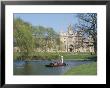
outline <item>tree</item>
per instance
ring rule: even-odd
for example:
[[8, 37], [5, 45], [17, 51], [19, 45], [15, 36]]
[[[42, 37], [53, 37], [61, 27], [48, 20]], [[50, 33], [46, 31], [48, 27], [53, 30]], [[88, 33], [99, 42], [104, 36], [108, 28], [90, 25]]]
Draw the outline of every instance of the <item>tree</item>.
[[31, 54], [34, 50], [35, 42], [34, 44], [34, 39], [32, 35], [32, 29], [30, 28], [32, 28], [30, 24], [26, 22], [25, 22], [19, 18], [15, 19], [14, 20], [14, 37], [16, 44], [17, 47], [19, 47], [21, 55], [22, 60], [23, 59], [26, 59], [31, 57]]
[[49, 49], [55, 49], [55, 46], [58, 45], [59, 40], [58, 42], [59, 37], [58, 33], [55, 32], [53, 28], [46, 28], [42, 26], [33, 26], [32, 30], [33, 28], [33, 35], [35, 36], [36, 42], [36, 48], [42, 50], [40, 49], [47, 51], [47, 49], [51, 50]]
[[96, 54], [97, 52], [97, 14], [95, 13], [79, 13], [81, 14], [77, 14], [78, 20], [79, 18], [79, 24], [78, 22], [77, 27], [81, 30], [83, 30], [85, 37], [87, 37], [91, 36], [93, 40], [94, 50]]

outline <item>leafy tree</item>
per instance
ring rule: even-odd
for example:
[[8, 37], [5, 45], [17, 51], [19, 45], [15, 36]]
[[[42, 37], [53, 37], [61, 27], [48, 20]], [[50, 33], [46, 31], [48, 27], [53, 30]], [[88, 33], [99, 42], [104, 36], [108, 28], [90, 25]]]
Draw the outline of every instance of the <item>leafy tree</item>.
[[31, 56], [32, 51], [33, 53], [34, 47], [35, 45], [33, 35], [32, 37], [32, 32], [31, 25], [29, 23], [25, 22], [19, 18], [15, 19], [14, 20], [14, 39], [17, 47], [19, 47], [20, 51], [22, 58], [21, 56], [22, 59], [26, 58], [30, 58]]
[[81, 29], [82, 30], [83, 30], [85, 36], [87, 37], [91, 36], [93, 40], [94, 48], [95, 53], [97, 53], [97, 14], [95, 13], [79, 13], [81, 14], [77, 14], [78, 20], [79, 18], [79, 24], [78, 22], [77, 27]]
[[47, 51], [47, 47], [48, 49], [52, 49], [55, 48], [56, 44], [58, 45], [58, 37], [59, 39], [58, 33], [57, 33], [52, 29], [54, 28], [46, 28], [42, 26], [33, 26], [33, 35], [35, 36], [36, 42], [36, 48], [39, 49], [39, 48], [43, 50]]

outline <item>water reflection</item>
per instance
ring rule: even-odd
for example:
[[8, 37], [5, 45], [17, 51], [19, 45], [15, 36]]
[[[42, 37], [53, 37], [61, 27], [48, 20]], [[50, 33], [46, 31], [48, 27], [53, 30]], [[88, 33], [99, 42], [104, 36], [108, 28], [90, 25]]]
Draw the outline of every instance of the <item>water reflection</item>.
[[57, 67], [45, 67], [47, 66], [44, 66], [48, 64], [52, 62], [50, 61], [44, 60], [46, 61], [42, 60], [36, 60], [38, 61], [33, 61], [19, 62], [14, 62], [14, 68], [13, 66], [14, 70], [14, 75], [62, 75], [67, 71], [73, 67], [83, 64], [87, 64], [93, 62], [91, 61], [81, 61], [67, 60], [63, 61], [67, 64], [69, 64], [67, 66]]

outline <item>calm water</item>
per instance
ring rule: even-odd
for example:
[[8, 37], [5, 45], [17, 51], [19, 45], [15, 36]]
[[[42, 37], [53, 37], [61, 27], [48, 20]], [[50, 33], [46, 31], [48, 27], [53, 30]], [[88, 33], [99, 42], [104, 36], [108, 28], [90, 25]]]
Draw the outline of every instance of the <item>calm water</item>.
[[67, 66], [57, 67], [46, 67], [44, 66], [48, 64], [52, 62], [50, 61], [44, 60], [46, 61], [42, 60], [36, 60], [38, 61], [33, 61], [19, 62], [14, 62], [14, 68], [13, 66], [14, 70], [14, 75], [62, 75], [67, 71], [73, 67], [83, 64], [87, 64], [93, 62], [91, 61], [81, 61], [67, 60], [63, 61], [67, 64], [69, 64]]

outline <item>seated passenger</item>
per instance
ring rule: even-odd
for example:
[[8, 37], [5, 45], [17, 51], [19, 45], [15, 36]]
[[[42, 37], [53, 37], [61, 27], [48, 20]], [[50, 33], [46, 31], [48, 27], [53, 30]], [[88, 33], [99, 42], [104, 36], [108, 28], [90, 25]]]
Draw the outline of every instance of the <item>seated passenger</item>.
[[55, 61], [54, 65], [58, 65], [57, 61], [56, 63]]

